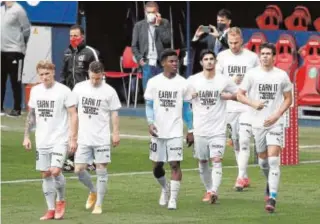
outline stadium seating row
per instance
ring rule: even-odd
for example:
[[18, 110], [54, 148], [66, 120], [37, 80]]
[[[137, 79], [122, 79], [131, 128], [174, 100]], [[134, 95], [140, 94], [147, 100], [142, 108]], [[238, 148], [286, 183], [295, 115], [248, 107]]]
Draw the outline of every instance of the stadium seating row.
[[[296, 31], [307, 31], [309, 26], [311, 25], [312, 21], [311, 15], [307, 7], [303, 6], [296, 6], [292, 14], [285, 18], [284, 23], [285, 27], [289, 30]], [[256, 18], [257, 26], [261, 29], [278, 30], [283, 22], [283, 15], [280, 8], [276, 5], [268, 5], [263, 13]], [[320, 17], [315, 19], [313, 23], [314, 26], [317, 31], [320, 31]]]

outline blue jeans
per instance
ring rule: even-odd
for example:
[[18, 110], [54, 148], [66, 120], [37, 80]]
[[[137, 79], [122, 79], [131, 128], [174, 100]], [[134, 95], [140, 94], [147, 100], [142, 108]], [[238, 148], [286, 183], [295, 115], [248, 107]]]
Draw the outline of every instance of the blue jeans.
[[147, 84], [148, 80], [153, 77], [157, 75], [163, 71], [164, 70], [160, 67], [158, 66], [153, 66], [146, 64], [142, 67], [142, 75], [143, 75], [142, 79], [143, 91], [145, 91]]

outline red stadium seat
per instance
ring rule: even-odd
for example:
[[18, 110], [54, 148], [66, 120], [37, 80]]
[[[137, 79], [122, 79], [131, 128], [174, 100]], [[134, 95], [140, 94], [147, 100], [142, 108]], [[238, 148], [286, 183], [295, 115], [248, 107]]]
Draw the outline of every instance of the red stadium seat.
[[[310, 36], [305, 46], [300, 47], [299, 52], [299, 53], [303, 60], [307, 55], [308, 53], [309, 50], [310, 52], [310, 45], [307, 50], [307, 47], [309, 42], [311, 42], [311, 46], [314, 45], [316, 46], [318, 44], [315, 42], [319, 42], [320, 40], [320, 35], [314, 35]], [[314, 41], [315, 43], [313, 43]]]
[[136, 78], [135, 97], [134, 105], [136, 108], [137, 102], [138, 91], [139, 83], [139, 79], [141, 79], [142, 75], [142, 74], [137, 72], [137, 70], [139, 67], [138, 63], [135, 60], [135, 58], [132, 51], [132, 48], [127, 46], [124, 51], [123, 54], [123, 55], [120, 59], [120, 63], [121, 73], [122, 71], [124, 74], [124, 69], [128, 69], [132, 70], [128, 73], [129, 77], [129, 83], [127, 101], [127, 107], [131, 106], [130, 105], [131, 94], [131, 90], [132, 76], [136, 76], [137, 80]]
[[245, 49], [246, 48], [258, 54], [259, 54], [260, 50], [259, 48], [261, 44], [267, 42], [267, 39], [264, 33], [260, 32], [256, 32], [258, 33], [254, 33], [249, 40], [245, 45]]
[[298, 66], [298, 61], [297, 57], [296, 44], [295, 40], [293, 36], [289, 34], [281, 34], [276, 44], [276, 53], [277, 51], [276, 57], [275, 66], [280, 68], [286, 71], [290, 77], [290, 81], [294, 81], [294, 78], [295, 72]]
[[256, 18], [256, 22], [259, 28], [261, 29], [278, 30], [281, 23], [282, 23], [283, 19], [282, 13], [280, 9], [277, 5], [268, 5], [263, 13]]
[[296, 80], [298, 91], [298, 105], [313, 106], [320, 106], [320, 66], [320, 39], [312, 39], [307, 42], [305, 48], [306, 54], [304, 58], [304, 63], [302, 67], [301, 66], [296, 75]]
[[316, 19], [313, 24], [314, 24], [315, 29], [320, 32], [320, 17]]
[[285, 19], [285, 25], [288, 30], [297, 31], [307, 31], [308, 29], [308, 25], [312, 24], [311, 23], [311, 16], [309, 11], [308, 8], [307, 8], [303, 6], [297, 6], [292, 14]]

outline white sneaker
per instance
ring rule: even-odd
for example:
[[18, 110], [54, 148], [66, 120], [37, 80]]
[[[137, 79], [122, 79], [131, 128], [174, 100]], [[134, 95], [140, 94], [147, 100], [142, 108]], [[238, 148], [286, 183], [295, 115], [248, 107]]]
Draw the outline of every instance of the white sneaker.
[[168, 207], [169, 210], [176, 210], [177, 209], [176, 200], [169, 200]]
[[169, 200], [169, 193], [168, 189], [164, 190], [161, 190], [161, 193], [159, 201], [159, 205], [162, 206], [168, 205], [167, 204]]

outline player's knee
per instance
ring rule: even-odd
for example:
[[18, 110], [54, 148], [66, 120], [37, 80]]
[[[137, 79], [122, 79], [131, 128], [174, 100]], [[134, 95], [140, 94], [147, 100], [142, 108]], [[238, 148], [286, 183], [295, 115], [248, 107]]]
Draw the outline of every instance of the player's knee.
[[163, 163], [158, 163], [153, 169], [153, 173], [155, 178], [159, 178], [164, 176], [165, 174], [165, 170], [163, 168]]
[[277, 169], [280, 165], [280, 158], [278, 157], [272, 157], [274, 156], [268, 158], [268, 164], [271, 170], [272, 169]]
[[169, 162], [171, 169], [171, 170], [176, 171], [178, 171], [180, 168], [180, 162]]
[[96, 169], [105, 169], [107, 167], [107, 163], [97, 163], [96, 165]]
[[50, 168], [51, 175], [55, 177], [59, 176], [61, 172], [61, 169], [57, 167], [54, 167]]
[[222, 166], [222, 158], [218, 157], [213, 157], [212, 160], [212, 164], [214, 168], [221, 168]]
[[78, 175], [82, 172], [86, 170], [86, 165], [82, 164], [76, 164], [75, 167], [74, 171], [76, 175]]
[[260, 158], [259, 156], [258, 161], [259, 165], [261, 169], [268, 169], [269, 167], [268, 163], [268, 159], [266, 158]]

